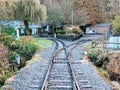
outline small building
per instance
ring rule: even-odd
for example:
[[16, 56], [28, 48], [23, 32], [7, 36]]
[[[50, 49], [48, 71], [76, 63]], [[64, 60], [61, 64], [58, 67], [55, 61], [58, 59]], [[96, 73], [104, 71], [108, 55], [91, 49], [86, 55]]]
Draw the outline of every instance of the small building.
[[113, 32], [113, 30], [112, 23], [100, 23], [102, 24], [97, 24], [93, 26], [90, 26], [89, 29], [93, 31], [97, 34], [112, 34]]
[[30, 24], [29, 27], [32, 31], [32, 33], [30, 34], [34, 35], [38, 35], [39, 29], [42, 28], [42, 25], [38, 24]]
[[[43, 27], [39, 24], [30, 24], [29, 27], [32, 31], [31, 35], [38, 35], [38, 30]], [[23, 25], [21, 25], [20, 30], [21, 28], [21, 33], [24, 34], [25, 34], [24, 30], [25, 26]]]

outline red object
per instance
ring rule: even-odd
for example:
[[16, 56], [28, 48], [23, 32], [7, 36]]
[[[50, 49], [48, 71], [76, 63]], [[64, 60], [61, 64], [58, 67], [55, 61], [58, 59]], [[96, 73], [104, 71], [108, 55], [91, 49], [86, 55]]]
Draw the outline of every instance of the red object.
[[88, 55], [86, 55], [85, 58], [85, 60], [88, 60]]

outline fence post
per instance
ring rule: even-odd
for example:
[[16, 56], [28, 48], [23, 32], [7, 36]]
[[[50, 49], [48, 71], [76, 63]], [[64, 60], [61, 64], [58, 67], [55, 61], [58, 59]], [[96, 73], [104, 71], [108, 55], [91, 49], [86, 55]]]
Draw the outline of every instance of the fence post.
[[96, 44], [95, 41], [92, 41], [92, 48], [95, 48]]

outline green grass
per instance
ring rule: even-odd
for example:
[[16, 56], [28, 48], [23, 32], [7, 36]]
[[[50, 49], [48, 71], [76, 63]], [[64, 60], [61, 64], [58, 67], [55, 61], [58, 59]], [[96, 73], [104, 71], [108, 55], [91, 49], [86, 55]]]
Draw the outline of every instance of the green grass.
[[45, 39], [40, 39], [36, 38], [36, 39], [38, 42], [41, 48], [43, 48], [43, 49], [51, 47], [53, 43], [52, 41]]

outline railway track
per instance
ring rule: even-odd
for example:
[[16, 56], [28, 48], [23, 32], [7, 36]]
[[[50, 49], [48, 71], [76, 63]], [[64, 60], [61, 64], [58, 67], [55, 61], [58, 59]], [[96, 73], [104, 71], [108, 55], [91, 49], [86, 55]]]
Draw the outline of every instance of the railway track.
[[74, 44], [72, 44], [72, 46], [67, 49], [69, 49], [68, 56], [70, 61], [69, 61], [72, 68], [72, 71], [74, 75], [73, 75], [77, 82], [77, 86], [79, 89], [80, 90], [93, 90], [92, 85], [90, 85], [89, 79], [88, 81], [85, 75], [84, 76], [84, 72], [82, 72], [79, 68], [79, 66], [81, 63], [79, 58], [76, 62], [72, 57], [72, 49], [73, 51], [76, 47], [81, 46], [83, 46], [81, 45], [87, 42], [92, 40], [88, 39], [85, 39], [87, 40], [82, 40]]
[[73, 49], [79, 45], [80, 45], [89, 41], [90, 41], [90, 39], [82, 40], [79, 41], [75, 43], [71, 44], [67, 46], [60, 40], [54, 39], [56, 40], [52, 39], [56, 44], [56, 45], [53, 57], [50, 63], [50, 65], [44, 81], [42, 88], [39, 90], [93, 90], [92, 87], [84, 75], [84, 74], [78, 67], [79, 63], [80, 65], [80, 60], [76, 61], [73, 61], [71, 57], [71, 53]]
[[[92, 38], [88, 37], [84, 37], [79, 40], [71, 42], [64, 41], [65, 44], [66, 42], [66, 45], [61, 42], [58, 40], [51, 39], [57, 44], [52, 45], [54, 46], [42, 52], [41, 56], [44, 60], [39, 62], [35, 60], [35, 63], [31, 62], [32, 63], [28, 64], [27, 68], [24, 68], [21, 72], [16, 75], [15, 80], [11, 86], [10, 84], [10, 87], [18, 90], [112, 90], [111, 87], [112, 86], [104, 81], [104, 80], [95, 70], [90, 64], [84, 63], [81, 64], [80, 60], [81, 56], [81, 48], [85, 49], [81, 46], [83, 46], [87, 45], [90, 42], [87, 42], [93, 40]], [[48, 68], [49, 66], [49, 70]], [[82, 39], [84, 40], [81, 40]]]
[[[75, 90], [76, 87], [75, 84], [71, 69], [68, 59], [68, 54], [66, 48], [66, 46], [62, 41], [58, 40], [54, 40], [54, 41], [56, 44], [56, 49], [54, 53], [53, 58], [51, 61], [51, 63], [48, 70], [47, 75], [46, 75], [44, 83], [41, 90]], [[61, 49], [62, 47], [62, 51]]]

